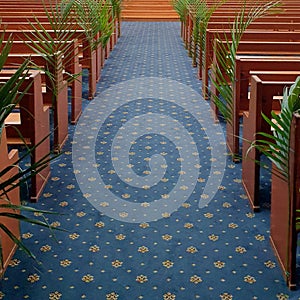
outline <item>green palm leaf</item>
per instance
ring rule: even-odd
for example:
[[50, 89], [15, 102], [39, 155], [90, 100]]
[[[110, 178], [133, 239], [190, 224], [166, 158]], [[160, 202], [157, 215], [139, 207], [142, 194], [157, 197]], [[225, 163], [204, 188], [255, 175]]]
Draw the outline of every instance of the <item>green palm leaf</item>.
[[[0, 230], [12, 240], [14, 244], [25, 251], [30, 257], [35, 258], [35, 256], [13, 232], [6, 226], [5, 221], [8, 218], [13, 219], [17, 221], [26, 222], [49, 228], [51, 230], [57, 229], [62, 230], [59, 228], [55, 228], [48, 224], [46, 220], [42, 221], [35, 218], [34, 219], [18, 213], [21, 211], [28, 213], [39, 213], [46, 214], [51, 212], [37, 210], [28, 206], [13, 204], [9, 198], [9, 192], [17, 188], [23, 183], [46, 167], [50, 161], [57, 156], [50, 157], [49, 154], [42, 158], [36, 163], [22, 169], [17, 166], [21, 165], [25, 159], [31, 156], [35, 147], [31, 148], [27, 147], [25, 151], [14, 164], [8, 166], [0, 171], [0, 197], [2, 202], [0, 205]], [[29, 73], [29, 68], [30, 61], [26, 60], [6, 82], [0, 85], [0, 136], [2, 136], [2, 132], [5, 125], [5, 121], [8, 115], [10, 114], [26, 93], [29, 86], [21, 91], [21, 87]], [[10, 37], [6, 43], [3, 43], [4, 39], [4, 32], [0, 39], [0, 47], [1, 51], [0, 56], [0, 69], [4, 67], [13, 42], [13, 41]], [[3, 268], [3, 246], [0, 238], [0, 264]], [[20, 171], [15, 173], [16, 175], [7, 178], [6, 174], [11, 174], [11, 169], [19, 168]], [[9, 210], [15, 211], [11, 213]]]
[[[287, 182], [290, 188], [290, 173], [289, 169], [290, 161], [289, 163], [290, 149], [290, 137], [293, 114], [300, 111], [300, 75], [291, 87], [285, 89], [281, 106], [281, 111], [279, 115], [275, 115], [275, 111], [271, 113], [271, 119], [264, 115], [263, 118], [272, 129], [272, 134], [268, 134], [260, 131], [257, 135], [261, 137], [252, 143], [248, 151], [255, 147], [257, 149], [271, 161], [277, 168], [272, 168], [272, 173]], [[296, 230], [300, 230], [300, 217], [296, 217]], [[298, 214], [300, 211], [297, 210]]]
[[262, 132], [257, 133], [258, 136], [266, 138], [265, 140], [259, 138], [259, 139], [254, 141], [249, 149], [249, 152], [254, 146], [273, 163], [275, 164], [282, 178], [284, 178], [287, 182], [289, 179], [289, 162], [290, 140], [290, 134], [292, 118], [294, 113], [300, 110], [300, 75], [291, 87], [285, 89], [281, 106], [281, 111], [278, 115], [273, 112], [271, 114], [271, 119], [264, 115], [263, 118], [272, 129], [272, 134], [269, 134]]
[[121, 18], [122, 4], [122, 0], [110, 0], [110, 1], [112, 8], [113, 18], [117, 20], [118, 32], [118, 37], [120, 37], [121, 33]]
[[94, 51], [100, 44], [104, 48], [113, 32], [114, 26], [114, 17], [110, 2], [103, 0], [77, 0], [74, 5], [76, 20], [78, 24], [84, 31], [89, 44]]
[[173, 8], [176, 12], [178, 15], [181, 22], [185, 24], [188, 12], [188, 0], [171, 0], [171, 4]]
[[[31, 28], [31, 32], [25, 32], [26, 39], [31, 42], [26, 44], [37, 54], [42, 54], [47, 62], [48, 67], [44, 69], [51, 85], [47, 87], [52, 91], [54, 96], [59, 94], [60, 90], [59, 89], [64, 88], [64, 85], [57, 85], [55, 74], [63, 71], [65, 66], [66, 65], [70, 64], [73, 58], [71, 55], [72, 51], [68, 51], [72, 46], [70, 42], [71, 41], [76, 38], [77, 31], [76, 30], [76, 23], [72, 13], [72, 10], [75, 4], [75, 0], [71, 0], [67, 1], [63, 1], [59, 4], [54, 5], [50, 3], [46, 6], [44, 1], [44, 10], [47, 17], [47, 25], [43, 23], [36, 17], [33, 22], [28, 22]], [[68, 74], [66, 81], [67, 84], [77, 79], [82, 74]], [[64, 64], [58, 64], [58, 57], [63, 55]], [[32, 63], [32, 67], [36, 69], [40, 69], [39, 66]]]
[[[270, 1], [263, 3], [255, 2], [244, 0], [240, 10], [236, 16], [230, 31], [230, 38], [225, 38], [225, 43], [216, 43], [217, 47], [213, 47], [216, 54], [217, 63], [213, 67], [210, 76], [211, 83], [215, 86], [218, 94], [216, 95], [212, 95], [212, 100], [218, 108], [226, 122], [232, 124], [233, 116], [233, 88], [235, 79], [234, 77], [235, 59], [239, 44], [245, 31], [253, 21], [271, 12], [282, 4], [280, 1]], [[227, 85], [228, 89], [223, 88]], [[222, 100], [220, 102], [219, 96]]]

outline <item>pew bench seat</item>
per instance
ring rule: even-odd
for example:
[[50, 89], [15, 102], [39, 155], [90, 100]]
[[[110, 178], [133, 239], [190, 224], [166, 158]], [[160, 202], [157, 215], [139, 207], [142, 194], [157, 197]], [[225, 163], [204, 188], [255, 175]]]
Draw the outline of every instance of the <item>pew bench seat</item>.
[[[8, 144], [13, 145], [22, 145], [26, 144], [32, 148], [31, 162], [32, 166], [42, 159], [50, 156], [50, 119], [49, 106], [44, 106], [43, 101], [41, 72], [37, 71], [31, 71], [22, 84], [20, 92], [24, 92], [20, 102], [18, 104], [18, 111], [13, 112], [9, 115], [5, 124], [6, 126], [6, 139]], [[31, 178], [30, 198], [32, 202], [37, 202], [50, 176], [50, 165], [48, 162], [45, 168]], [[13, 74], [14, 70], [5, 70], [0, 72], [0, 80], [2, 82], [9, 79], [9, 74]], [[1, 73], [5, 74], [1, 78]]]

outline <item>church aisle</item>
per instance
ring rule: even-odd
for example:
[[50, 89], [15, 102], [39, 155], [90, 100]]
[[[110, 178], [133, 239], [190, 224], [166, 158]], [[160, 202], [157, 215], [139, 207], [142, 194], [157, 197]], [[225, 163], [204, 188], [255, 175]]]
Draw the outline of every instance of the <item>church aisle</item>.
[[53, 239], [47, 230], [31, 225], [22, 225], [22, 236], [27, 245], [36, 255], [41, 265], [28, 258], [22, 251], [17, 251], [1, 283], [0, 299], [17, 300], [25, 299], [40, 300], [80, 299], [97, 300], [189, 300], [197, 299], [210, 300], [269, 300], [300, 299], [300, 291], [290, 292], [286, 286], [269, 241], [269, 207], [264, 207], [260, 213], [252, 213], [241, 183], [241, 164], [233, 164], [227, 155], [222, 125], [213, 123], [208, 104], [201, 96], [201, 83], [197, 78], [197, 70], [192, 67], [180, 37], [180, 22], [122, 22], [122, 35], [105, 64], [95, 99], [91, 101], [84, 100], [84, 111], [77, 126], [70, 126], [70, 137], [62, 155], [52, 163], [52, 176], [37, 207], [60, 213], [48, 217], [48, 223], [66, 228], [67, 232], [56, 232]]

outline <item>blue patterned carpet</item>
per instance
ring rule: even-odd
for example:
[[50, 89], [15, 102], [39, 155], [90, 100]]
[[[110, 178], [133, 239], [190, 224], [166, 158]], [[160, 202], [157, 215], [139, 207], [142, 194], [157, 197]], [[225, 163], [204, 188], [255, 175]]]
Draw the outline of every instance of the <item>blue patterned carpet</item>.
[[207, 103], [200, 95], [201, 84], [180, 39], [180, 23], [133, 23], [127, 22], [122, 24], [122, 37], [106, 62], [96, 98], [92, 102], [84, 101], [85, 110], [78, 124], [70, 127], [70, 137], [64, 153], [52, 165], [52, 177], [37, 207], [62, 213], [49, 217], [48, 223], [65, 228], [69, 232], [56, 232], [56, 240], [50, 237], [51, 233], [36, 226], [22, 226], [22, 236], [28, 247], [37, 255], [41, 265], [30, 259], [21, 251], [17, 252], [1, 283], [0, 299], [19, 300], [23, 299], [42, 300], [76, 299], [103, 300], [181, 300], [204, 299], [239, 300], [300, 299], [300, 290], [290, 292], [286, 286], [269, 241], [269, 207], [264, 207], [260, 213], [251, 213], [241, 182], [241, 165], [232, 163], [226, 153], [222, 124], [213, 124]]

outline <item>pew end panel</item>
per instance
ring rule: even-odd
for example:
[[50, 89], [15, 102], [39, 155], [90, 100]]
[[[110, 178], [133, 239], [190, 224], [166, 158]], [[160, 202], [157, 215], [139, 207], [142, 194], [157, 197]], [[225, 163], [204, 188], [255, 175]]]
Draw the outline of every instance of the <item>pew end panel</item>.
[[60, 152], [68, 137], [68, 97], [67, 82], [63, 80], [62, 55], [61, 53], [55, 56], [56, 63], [55, 67], [47, 62], [47, 60], [44, 55], [32, 54], [28, 54], [21, 56], [17, 54], [9, 54], [5, 68], [13, 68], [23, 63], [24, 60], [30, 58], [36, 69], [44, 70], [42, 77], [42, 85], [45, 91], [43, 94], [43, 102], [46, 107], [51, 107], [53, 111], [53, 127], [54, 137], [53, 146], [56, 152]]
[[[18, 159], [18, 151], [15, 149], [8, 151], [8, 146], [6, 136], [6, 132], [5, 127], [2, 132], [0, 143], [0, 169], [1, 171], [10, 166], [15, 165], [15, 167], [13, 168], [3, 176], [1, 178], [2, 182], [16, 175], [19, 171], [17, 163]], [[0, 278], [2, 277], [7, 267], [17, 248], [17, 246], [0, 228], [0, 237], [2, 245], [3, 259], [3, 269], [0, 265]], [[8, 200], [4, 195], [0, 199], [0, 203], [3, 204], [9, 202], [15, 205], [20, 205], [20, 192], [19, 187], [15, 187], [14, 189], [8, 192], [7, 196]], [[11, 230], [16, 237], [20, 238], [20, 226], [18, 220], [5, 217], [1, 217], [1, 222]], [[1, 211], [6, 211], [16, 213], [19, 211], [7, 210], [1, 209]]]
[[237, 55], [235, 61], [235, 81], [233, 91], [233, 125], [230, 132], [228, 131], [233, 138], [229, 140], [232, 144], [228, 146], [235, 154], [239, 154], [240, 121], [239, 117], [244, 111], [248, 111], [249, 107], [249, 99], [248, 99], [250, 83], [250, 72], [269, 71], [300, 71], [300, 56], [268, 56], [270, 55], [263, 56], [259, 55], [255, 56], [251, 55]]
[[[82, 67], [79, 62], [79, 44], [78, 39], [74, 39], [69, 41], [62, 41], [64, 51], [62, 59], [63, 59], [64, 75], [64, 80], [68, 81], [69, 85], [71, 89], [71, 113], [70, 118], [71, 124], [76, 124], [82, 112]], [[13, 44], [10, 51], [11, 56], [18, 54], [23, 57], [27, 57], [31, 55], [33, 61], [37, 53], [34, 49], [33, 43], [41, 43], [37, 41], [36, 42], [24, 40], [24, 41], [16, 40]], [[58, 49], [61, 46], [57, 45]], [[5, 41], [1, 44], [3, 44], [7, 41]]]
[[[269, 74], [251, 75], [251, 87], [250, 94], [249, 111], [243, 113], [243, 130], [242, 153], [242, 183], [248, 198], [251, 208], [255, 211], [260, 210], [260, 201], [259, 197], [260, 185], [260, 154], [257, 148], [251, 147], [251, 143], [262, 138], [256, 134], [259, 132], [271, 133], [270, 126], [266, 123], [262, 117], [262, 113], [270, 118], [271, 116], [271, 111], [280, 111], [280, 103], [278, 96], [282, 95], [285, 87], [292, 85], [297, 75], [296, 71], [290, 74], [286, 72], [286, 77], [285, 79], [282, 71], [281, 79], [294, 80], [292, 81], [265, 81], [261, 78], [267, 79]], [[274, 78], [275, 74], [271, 74], [269, 78]]]
[[[26, 91], [19, 104], [19, 111], [10, 115], [6, 122], [7, 142], [11, 145], [24, 145], [24, 141], [29, 147], [34, 147], [31, 157], [31, 164], [34, 164], [43, 158], [47, 158], [50, 154], [50, 148], [49, 107], [44, 105], [42, 91], [41, 74], [37, 71], [32, 71], [31, 75], [23, 84], [23, 90]], [[31, 183], [30, 198], [32, 202], [37, 202], [50, 176], [50, 164], [48, 163], [46, 167], [37, 174], [31, 178]], [[25, 89], [29, 86], [28, 90]]]
[[295, 112], [291, 127], [290, 143], [289, 166], [289, 182], [277, 176], [272, 176], [272, 199], [271, 214], [270, 218], [271, 222], [270, 239], [271, 243], [280, 265], [287, 284], [290, 289], [295, 290], [297, 286], [296, 269], [297, 245], [297, 235], [299, 232], [296, 226], [296, 218], [299, 217], [300, 201], [300, 146], [299, 142], [300, 138], [300, 115]]

